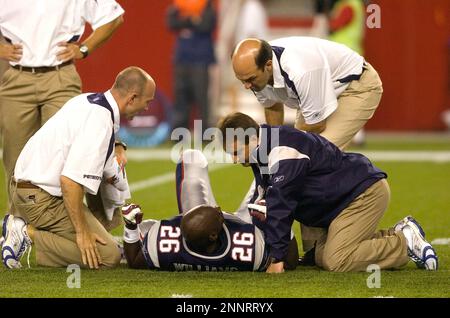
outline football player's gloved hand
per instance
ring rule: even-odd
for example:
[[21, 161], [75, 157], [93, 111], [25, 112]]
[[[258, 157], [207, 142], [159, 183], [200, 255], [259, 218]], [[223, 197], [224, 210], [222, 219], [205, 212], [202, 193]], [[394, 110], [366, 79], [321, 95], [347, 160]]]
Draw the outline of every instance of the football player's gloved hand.
[[122, 207], [122, 214], [124, 221], [125, 222], [127, 226], [131, 226], [134, 227], [141, 223], [143, 218], [143, 213], [141, 210], [139, 205], [135, 204], [130, 204]]
[[250, 215], [258, 219], [259, 221], [264, 222], [266, 218], [266, 215], [267, 209], [265, 200], [261, 200], [259, 201], [258, 201], [253, 204], [248, 204], [248, 207]]

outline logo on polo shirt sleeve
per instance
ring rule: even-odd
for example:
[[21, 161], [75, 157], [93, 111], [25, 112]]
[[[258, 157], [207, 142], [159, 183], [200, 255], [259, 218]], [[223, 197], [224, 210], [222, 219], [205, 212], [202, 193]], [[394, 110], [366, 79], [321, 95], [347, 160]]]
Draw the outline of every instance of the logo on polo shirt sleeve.
[[83, 176], [84, 179], [101, 180], [100, 181], [102, 180], [102, 177], [100, 176], [85, 174]]
[[323, 113], [323, 111], [318, 111], [320, 112], [317, 112], [311, 115], [313, 116], [310, 116], [314, 119], [316, 119], [322, 117]]

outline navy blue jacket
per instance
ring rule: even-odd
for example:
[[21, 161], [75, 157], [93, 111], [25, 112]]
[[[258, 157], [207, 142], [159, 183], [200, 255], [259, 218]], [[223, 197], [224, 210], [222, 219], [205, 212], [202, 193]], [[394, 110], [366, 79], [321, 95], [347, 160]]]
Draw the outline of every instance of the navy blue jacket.
[[265, 198], [267, 207], [267, 216], [264, 224], [254, 220], [257, 225], [264, 229], [267, 243], [270, 247], [272, 256], [278, 259], [282, 259], [286, 256], [292, 224], [294, 219], [306, 225], [310, 226], [327, 228], [336, 216], [348, 206], [354, 199], [379, 180], [388, 177], [385, 173], [373, 165], [365, 156], [355, 153], [345, 153], [339, 150], [335, 145], [318, 135], [301, 131], [291, 127], [261, 125], [258, 148], [254, 151], [257, 161], [252, 167], [255, 177], [257, 189], [259, 184], [265, 193], [261, 194], [256, 190], [251, 202], [255, 201], [259, 195]]

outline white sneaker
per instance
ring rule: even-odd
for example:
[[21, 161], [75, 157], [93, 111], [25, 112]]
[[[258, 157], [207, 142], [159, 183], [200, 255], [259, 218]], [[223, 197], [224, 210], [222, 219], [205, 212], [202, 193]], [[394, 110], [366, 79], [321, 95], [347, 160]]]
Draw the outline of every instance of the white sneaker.
[[404, 218], [405, 224], [401, 230], [404, 234], [407, 240], [408, 246], [408, 256], [415, 262], [417, 267], [420, 268], [434, 271], [438, 269], [438, 258], [436, 253], [432, 246], [424, 238], [425, 234], [421, 226], [415, 219], [411, 217]]
[[24, 220], [19, 217], [15, 217], [11, 215], [7, 214], [3, 220], [2, 233], [3, 239], [3, 243], [1, 247], [1, 252], [3, 264], [9, 269], [18, 268], [22, 268], [20, 261], [23, 255], [31, 246], [32, 242], [26, 231], [26, 224]]
[[[394, 229], [397, 233], [397, 231], [401, 231], [408, 221], [411, 221], [417, 224], [419, 223], [410, 215], [397, 222], [394, 226]], [[420, 233], [423, 237], [424, 238], [425, 238], [425, 234], [421, 226], [418, 226]]]

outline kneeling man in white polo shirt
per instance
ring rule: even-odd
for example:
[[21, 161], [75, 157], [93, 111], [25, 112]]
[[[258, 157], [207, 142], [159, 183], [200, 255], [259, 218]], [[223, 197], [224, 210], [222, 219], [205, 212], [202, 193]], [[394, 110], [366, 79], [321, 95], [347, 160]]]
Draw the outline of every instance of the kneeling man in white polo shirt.
[[156, 85], [151, 76], [138, 67], [129, 67], [119, 73], [111, 89], [103, 93], [86, 93], [73, 98], [30, 139], [19, 156], [15, 169], [12, 187], [14, 206], [24, 219], [7, 215], [3, 223], [3, 233], [2, 258], [5, 265], [11, 268], [20, 267], [20, 259], [27, 247], [32, 243], [36, 248], [36, 261], [38, 265], [56, 267], [77, 264], [84, 267], [95, 268], [102, 266], [115, 267], [120, 262], [120, 252], [112, 237], [92, 214], [83, 202], [84, 193], [96, 194], [99, 189], [104, 170], [112, 164], [114, 156], [114, 146], [115, 134], [119, 130], [120, 116], [124, 116], [130, 119], [142, 110], [146, 109], [154, 97]]

